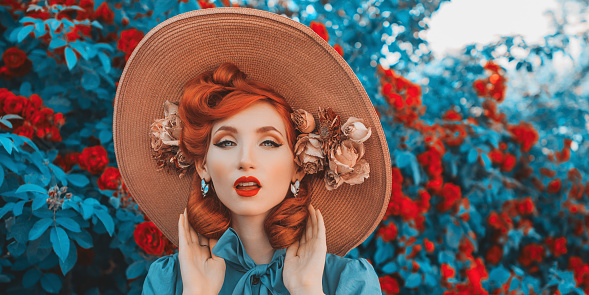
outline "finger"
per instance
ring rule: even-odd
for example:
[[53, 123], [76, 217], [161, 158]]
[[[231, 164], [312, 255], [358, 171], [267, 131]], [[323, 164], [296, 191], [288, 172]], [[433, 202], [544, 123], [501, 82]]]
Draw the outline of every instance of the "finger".
[[314, 238], [315, 219], [315, 211], [312, 205], [310, 203], [309, 208], [309, 219], [307, 225], [307, 233], [306, 231], [307, 236], [307, 240], [309, 241]]
[[293, 258], [297, 256], [298, 248], [299, 250], [300, 243], [299, 241], [295, 241], [292, 245], [287, 248], [285, 259], [288, 259]]
[[183, 223], [184, 218], [183, 214], [180, 214], [179, 216], [178, 227], [179, 245], [180, 246], [187, 245]]
[[195, 243], [195, 239], [194, 241], [190, 233], [190, 227], [187, 218], [186, 208], [185, 210], [183, 224], [185, 231], [185, 235], [187, 240], [189, 244]]
[[[304, 233], [303, 231], [303, 233], [300, 240], [300, 244], [302, 245], [306, 244], [306, 229]], [[308, 219], [307, 222], [308, 224]]]
[[318, 236], [324, 240], [326, 240], [326, 230], [324, 220], [320, 210], [317, 210], [318, 222]]
[[198, 239], [198, 234], [191, 225], [189, 222], [187, 225], [189, 228], [190, 236], [192, 241], [198, 241], [199, 237]]

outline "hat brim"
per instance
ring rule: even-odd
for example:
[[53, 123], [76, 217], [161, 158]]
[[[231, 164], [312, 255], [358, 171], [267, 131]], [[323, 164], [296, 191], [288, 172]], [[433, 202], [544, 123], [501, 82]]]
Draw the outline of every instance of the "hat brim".
[[366, 125], [372, 128], [373, 134], [365, 143], [366, 151], [365, 158], [370, 166], [370, 176], [362, 184], [354, 185], [343, 184], [337, 189], [328, 192], [322, 180], [316, 178], [311, 184], [311, 203], [321, 210], [325, 220], [328, 252], [342, 256], [360, 244], [375, 230], [386, 211], [390, 196], [392, 182], [390, 156], [382, 126], [368, 95], [352, 70], [341, 56], [331, 46], [308, 27], [291, 19], [270, 12], [247, 8], [223, 7], [187, 12], [168, 19], [151, 30], [141, 41], [127, 62], [117, 89], [114, 108], [113, 129], [116, 159], [123, 179], [131, 194], [141, 209], [174, 244], [178, 244], [178, 215], [183, 212], [188, 200], [192, 175], [187, 175], [181, 179], [176, 175], [156, 170], [156, 163], [151, 157], [149, 128], [155, 119], [163, 118], [165, 100], [179, 102], [186, 81], [205, 71], [213, 70], [224, 62], [232, 62], [251, 79], [270, 85], [287, 100], [293, 109], [301, 108], [316, 114], [319, 107], [330, 107], [345, 121], [349, 117], [363, 118]]

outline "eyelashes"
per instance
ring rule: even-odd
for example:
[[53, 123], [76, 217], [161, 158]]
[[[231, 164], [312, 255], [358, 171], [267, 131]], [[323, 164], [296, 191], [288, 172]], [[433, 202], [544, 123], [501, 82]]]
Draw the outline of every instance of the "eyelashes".
[[[216, 146], [222, 148], [226, 148], [231, 146], [235, 146], [236, 144], [235, 142], [228, 140], [224, 140], [214, 144]], [[275, 141], [271, 140], [266, 140], [262, 142], [262, 145], [267, 146], [275, 147], [276, 148], [282, 146], [283, 144], [276, 143]]]

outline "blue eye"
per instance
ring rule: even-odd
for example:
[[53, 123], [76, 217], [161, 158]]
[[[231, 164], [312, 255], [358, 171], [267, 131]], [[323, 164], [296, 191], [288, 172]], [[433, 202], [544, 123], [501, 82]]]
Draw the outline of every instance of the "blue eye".
[[220, 142], [215, 144], [214, 145], [222, 148], [232, 146], [236, 145], [235, 144], [235, 143], [229, 140], [224, 140]]
[[267, 140], [263, 142], [262, 145], [270, 147], [270, 146], [275, 147], [279, 147], [283, 145], [281, 144], [279, 144], [271, 140]]

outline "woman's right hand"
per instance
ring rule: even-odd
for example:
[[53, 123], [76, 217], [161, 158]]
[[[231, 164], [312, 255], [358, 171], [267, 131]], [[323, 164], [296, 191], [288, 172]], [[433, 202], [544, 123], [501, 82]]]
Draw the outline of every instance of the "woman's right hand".
[[180, 214], [178, 225], [179, 231], [179, 258], [183, 287], [183, 295], [201, 295], [218, 294], [222, 287], [224, 279], [226, 266], [224, 259], [212, 254], [211, 250], [218, 241], [200, 236], [200, 243], [199, 236], [189, 223], [187, 219], [185, 209], [184, 214]]

